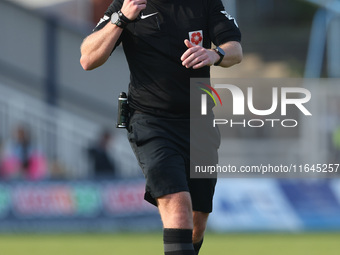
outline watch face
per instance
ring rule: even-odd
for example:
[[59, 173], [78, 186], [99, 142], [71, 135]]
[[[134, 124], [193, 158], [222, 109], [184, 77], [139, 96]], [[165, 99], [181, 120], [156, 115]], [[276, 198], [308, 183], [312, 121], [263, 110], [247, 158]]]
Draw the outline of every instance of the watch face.
[[111, 22], [112, 24], [116, 24], [119, 19], [119, 17], [118, 13], [113, 13], [111, 16]]
[[217, 52], [218, 50], [219, 55], [225, 56], [225, 54], [224, 50], [219, 47], [217, 47]]

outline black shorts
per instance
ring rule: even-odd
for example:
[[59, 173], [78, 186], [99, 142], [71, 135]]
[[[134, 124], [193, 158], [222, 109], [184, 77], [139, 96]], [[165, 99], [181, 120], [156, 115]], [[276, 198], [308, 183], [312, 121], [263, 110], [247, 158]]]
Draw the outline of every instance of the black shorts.
[[194, 211], [210, 213], [212, 210], [212, 203], [216, 182], [216, 178], [195, 179], [190, 178], [190, 119], [170, 119], [137, 112], [135, 112], [130, 119], [129, 127], [128, 138], [146, 179], [145, 200], [157, 206], [155, 199], [166, 195], [184, 191], [190, 192]]

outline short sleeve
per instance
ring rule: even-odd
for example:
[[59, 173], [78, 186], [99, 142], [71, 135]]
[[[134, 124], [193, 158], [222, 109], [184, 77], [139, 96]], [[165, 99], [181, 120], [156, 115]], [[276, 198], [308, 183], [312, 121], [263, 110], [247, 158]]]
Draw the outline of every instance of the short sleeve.
[[104, 15], [100, 20], [96, 26], [93, 30], [93, 32], [97, 31], [101, 29], [108, 23], [109, 23], [111, 15], [115, 12], [119, 11], [121, 9], [123, 2], [123, 0], [114, 0], [110, 5], [104, 14]]
[[222, 0], [208, 0], [209, 17], [208, 19], [209, 27], [209, 31], [210, 37], [213, 43], [218, 46], [225, 43], [229, 41], [236, 41], [241, 42], [241, 33], [237, 23], [235, 19], [231, 15], [227, 13], [221, 1]]
[[[110, 22], [110, 18], [113, 13], [118, 11], [121, 9], [124, 0], [114, 0], [110, 5], [104, 14], [104, 15], [100, 20], [96, 26], [93, 30], [93, 32], [99, 31], [101, 29], [108, 23]], [[112, 55], [112, 53], [121, 42], [122, 40], [122, 34], [119, 39], [117, 41], [111, 53]]]

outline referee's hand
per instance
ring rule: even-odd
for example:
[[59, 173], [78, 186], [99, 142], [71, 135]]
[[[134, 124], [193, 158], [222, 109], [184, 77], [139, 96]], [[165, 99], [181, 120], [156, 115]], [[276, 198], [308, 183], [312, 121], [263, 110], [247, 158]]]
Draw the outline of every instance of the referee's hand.
[[218, 54], [215, 51], [206, 49], [200, 46], [196, 46], [189, 42], [191, 41], [187, 40], [187, 38], [184, 42], [188, 49], [187, 49], [181, 57], [182, 65], [188, 68], [198, 69], [203, 67], [206, 66], [210, 66], [214, 64], [219, 58]]
[[135, 20], [138, 16], [140, 12], [146, 8], [147, 0], [124, 0], [124, 2], [122, 6], [121, 11], [129, 20]]

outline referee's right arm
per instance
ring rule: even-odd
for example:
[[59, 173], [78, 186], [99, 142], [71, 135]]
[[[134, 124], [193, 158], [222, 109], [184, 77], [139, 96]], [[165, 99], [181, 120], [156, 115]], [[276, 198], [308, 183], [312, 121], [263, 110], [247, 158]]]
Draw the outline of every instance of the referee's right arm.
[[83, 42], [81, 46], [81, 55], [80, 62], [83, 69], [87, 71], [92, 70], [104, 64], [107, 60], [123, 30], [123, 29], [109, 22], [105, 27], [100, 30], [95, 32], [87, 37]]
[[[92, 70], [102, 65], [106, 62], [115, 46], [123, 30], [123, 29], [110, 22], [108, 22], [103, 28], [93, 33], [86, 38], [84, 40], [81, 46], [81, 54], [80, 63], [84, 70]], [[121, 11], [128, 19], [133, 20], [137, 17], [141, 10], [146, 9], [146, 0], [124, 0]]]

